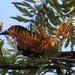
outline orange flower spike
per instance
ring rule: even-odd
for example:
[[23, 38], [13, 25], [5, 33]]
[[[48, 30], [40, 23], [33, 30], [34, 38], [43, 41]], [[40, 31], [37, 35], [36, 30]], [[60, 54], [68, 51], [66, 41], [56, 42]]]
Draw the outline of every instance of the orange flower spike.
[[71, 26], [71, 22], [68, 18], [66, 21], [66, 25], [69, 26]]
[[68, 32], [71, 31], [71, 25], [68, 26], [67, 24], [66, 29]]
[[57, 26], [57, 30], [58, 32], [62, 32], [64, 28], [63, 24], [61, 24]]
[[56, 41], [55, 38], [49, 36], [45, 36], [40, 34], [38, 35], [33, 35], [35, 36], [32, 35], [31, 37], [29, 33], [21, 32], [17, 33], [19, 32], [13, 31], [9, 31], [10, 34], [14, 36], [12, 37], [15, 38], [15, 39], [20, 46], [26, 49], [29, 48], [31, 51], [36, 52], [41, 52], [46, 51], [44, 52], [52, 50], [52, 48], [56, 45]]
[[57, 30], [55, 33], [56, 38], [60, 37], [59, 36], [59, 32]]
[[60, 34], [61, 36], [64, 29], [64, 27], [61, 23], [60, 25], [58, 25], [55, 32], [55, 35], [58, 39], [59, 36]]
[[53, 45], [51, 44], [55, 41], [54, 40], [51, 36], [49, 40], [48, 39], [48, 43], [51, 47]]

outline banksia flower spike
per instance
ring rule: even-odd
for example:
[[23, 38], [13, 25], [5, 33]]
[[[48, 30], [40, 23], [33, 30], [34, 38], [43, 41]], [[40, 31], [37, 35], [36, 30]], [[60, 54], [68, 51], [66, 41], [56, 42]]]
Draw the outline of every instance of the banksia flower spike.
[[59, 39], [59, 40], [63, 40], [67, 38], [70, 38], [71, 36], [71, 21], [67, 20], [66, 19], [66, 23], [62, 24], [61, 22], [61, 24], [57, 26], [55, 33], [55, 37]]
[[34, 54], [38, 53], [37, 54], [49, 52], [53, 52], [51, 51], [54, 50], [57, 44], [57, 40], [55, 39], [56, 38], [49, 35], [48, 34], [46, 31], [45, 34], [43, 32], [39, 33], [41, 32], [34, 33], [36, 32], [32, 32], [25, 28], [21, 26], [13, 26], [11, 27], [7, 30], [4, 32], [0, 33], [0, 35], [5, 34], [3, 35], [8, 35], [12, 36], [13, 40], [14, 38], [17, 43], [17, 45], [20, 49], [21, 48], [21, 50], [19, 49], [21, 51], [23, 51], [23, 55], [25, 55], [26, 53], [26, 55], [34, 53]]

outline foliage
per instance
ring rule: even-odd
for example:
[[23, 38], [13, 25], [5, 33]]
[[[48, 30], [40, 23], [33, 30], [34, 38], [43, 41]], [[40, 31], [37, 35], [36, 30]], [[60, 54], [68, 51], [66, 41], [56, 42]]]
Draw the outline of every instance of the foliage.
[[[15, 31], [13, 32], [9, 31], [10, 35], [15, 34], [17, 39], [13, 42], [13, 41], [10, 37], [6, 36], [7, 39], [9, 44], [12, 48], [13, 49], [7, 50], [9, 49], [5, 49], [1, 46], [3, 46], [3, 41], [0, 41], [0, 54], [1, 52], [0, 59], [0, 67], [2, 68], [6, 68], [5, 70], [1, 69], [0, 72], [3, 75], [7, 73], [11, 74], [10, 75], [14, 74], [12, 75], [37, 75], [35, 74], [41, 75], [39, 74], [43, 75], [47, 72], [55, 72], [59, 75], [70, 75], [75, 71], [71, 68], [75, 66], [75, 58], [73, 50], [75, 48], [73, 48], [75, 44], [75, 26], [73, 22], [75, 21], [74, 17], [75, 13], [75, 0], [41, 0], [40, 3], [36, 3], [38, 2], [34, 0], [25, 0], [22, 2], [13, 2], [13, 3], [18, 10], [22, 13], [22, 16], [17, 15], [16, 17], [10, 17], [17, 20], [21, 22], [27, 23], [28, 21], [30, 28], [31, 31], [39, 34], [39, 36], [34, 36], [30, 37], [29, 35], [17, 33]], [[44, 56], [39, 55], [39, 57], [32, 57], [22, 56], [21, 53], [23, 52], [19, 51], [18, 52], [16, 41], [17, 41], [18, 44], [20, 42], [20, 47], [22, 43], [23, 44], [22, 46], [26, 48], [26, 45], [30, 45], [30, 49], [32, 48], [33, 50], [34, 51], [38, 51], [40, 45], [40, 48], [50, 44], [53, 44], [54, 42], [53, 52], [48, 52], [43, 55]], [[65, 42], [65, 47], [66, 49], [71, 42], [71, 51], [69, 52], [63, 52], [61, 47], [63, 46], [64, 40]], [[42, 40], [43, 41], [43, 44], [40, 40], [40, 36], [43, 39], [48, 39], [46, 40], [48, 41]], [[34, 48], [31, 47], [31, 43], [33, 47], [34, 43], [36, 46], [34, 50]], [[35, 44], [36, 41], [38, 41], [37, 44], [39, 41], [39, 45]], [[50, 48], [46, 48], [50, 50], [50, 49], [52, 50], [51, 46]], [[46, 45], [44, 42], [48, 42]], [[27, 40], [28, 42], [26, 43], [27, 42], [23, 42]], [[27, 39], [29, 38], [29, 42]], [[20, 41], [21, 39], [23, 41]], [[15, 37], [14, 35], [13, 38]], [[22, 38], [19, 37], [21, 36]], [[49, 36], [49, 40], [48, 38]], [[70, 56], [69, 54], [70, 52]], [[25, 37], [22, 37], [23, 36]], [[2, 65], [4, 66], [1, 66]]]
[[[40, 4], [36, 5], [37, 0], [36, 2], [33, 0], [25, 0], [27, 1], [19, 2], [13, 2], [13, 3], [18, 10], [19, 8], [19, 10], [23, 15], [25, 18], [23, 18], [27, 20], [24, 20], [19, 17], [20, 16], [15, 17], [11, 17], [19, 21], [25, 22], [24, 21], [26, 22], [24, 23], [29, 22], [30, 22], [31, 30], [36, 31], [38, 26], [40, 27], [40, 25], [44, 27], [48, 32], [50, 35], [53, 35], [54, 32], [53, 31], [58, 27], [56, 26], [62, 24], [60, 23], [65, 23], [65, 22], [67, 18], [71, 20], [72, 23], [74, 19], [72, 19], [74, 16], [75, 9], [74, 0], [71, 1], [71, 0], [68, 1], [64, 0], [61, 1], [62, 0], [56, 0], [57, 1], [51, 0], [49, 0], [45, 1], [47, 0], [42, 0], [42, 2]], [[74, 40], [74, 28], [75, 28], [72, 24], [71, 28], [72, 26], [72, 30], [71, 33], [72, 31], [72, 36], [69, 42], [71, 41], [72, 43], [71, 47], [73, 47], [74, 43], [75, 43]], [[60, 5], [60, 1], [62, 2]], [[26, 18], [27, 17], [29, 18]], [[22, 20], [19, 20], [20, 19]]]

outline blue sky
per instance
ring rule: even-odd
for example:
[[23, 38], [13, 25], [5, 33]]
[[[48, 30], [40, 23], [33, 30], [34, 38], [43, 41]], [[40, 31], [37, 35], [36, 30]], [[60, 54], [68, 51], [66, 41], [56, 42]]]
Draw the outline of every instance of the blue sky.
[[[3, 30], [7, 29], [8, 28], [13, 25], [17, 24], [18, 26], [18, 24], [23, 25], [23, 23], [22, 23], [10, 18], [11, 16], [15, 16], [19, 14], [22, 14], [18, 11], [17, 10], [13, 4], [11, 3], [15, 1], [15, 0], [0, 0], [0, 21], [3, 22]], [[19, 0], [16, 0], [17, 1]], [[23, 0], [21, 0], [21, 1], [22, 1]]]

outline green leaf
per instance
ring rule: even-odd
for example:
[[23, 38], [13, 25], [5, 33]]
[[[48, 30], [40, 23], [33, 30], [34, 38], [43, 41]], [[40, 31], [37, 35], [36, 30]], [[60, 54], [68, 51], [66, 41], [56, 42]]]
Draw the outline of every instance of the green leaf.
[[28, 2], [23, 2], [26, 7], [28, 7], [28, 9], [34, 9], [31, 4], [27, 3]]
[[63, 13], [67, 16], [71, 14], [71, 15], [74, 14], [75, 14], [75, 0], [72, 0], [68, 1], [70, 0], [65, 1], [65, 0], [62, 2], [64, 3], [60, 5], [62, 6], [60, 6]]
[[33, 13], [37, 10], [33, 9], [29, 11], [31, 12], [29, 13]]
[[32, 17], [33, 16], [28, 10], [28, 9], [22, 7], [17, 5], [14, 6], [19, 10], [19, 11], [23, 13], [24, 16], [27, 16]]
[[24, 0], [32, 3], [35, 3], [35, 1], [33, 0]]
[[[4, 56], [4, 58], [5, 62], [9, 65], [14, 64], [16, 61], [16, 57], [18, 56], [12, 55], [8, 57]], [[10, 61], [9, 62], [9, 60], [10, 60]]]
[[70, 40], [68, 38], [65, 43], [65, 48], [68, 47]]
[[26, 9], [18, 5], [15, 5], [15, 6], [20, 12], [24, 13], [28, 13], [28, 11], [26, 11]]
[[19, 2], [12, 2], [12, 4], [17, 5], [27, 6], [33, 9], [33, 8], [29, 2], [34, 3], [36, 2], [32, 0], [27, 0], [27, 3], [25, 0], [23, 3]]
[[25, 6], [24, 3], [18, 2], [12, 2], [12, 4], [16, 5], [20, 5]]
[[18, 17], [10, 17], [21, 22], [28, 22], [32, 20], [30, 19], [26, 19], [20, 16], [16, 16]]
[[2, 49], [2, 53], [5, 55], [11, 55], [11, 53], [7, 50], [3, 48]]
[[0, 49], [1, 49], [4, 43], [4, 40], [1, 40], [0, 43]]

